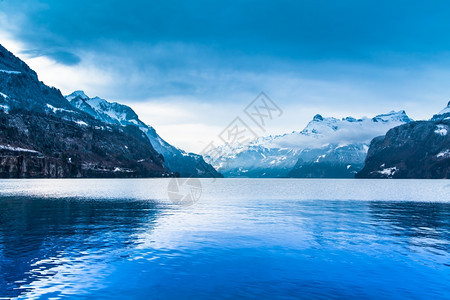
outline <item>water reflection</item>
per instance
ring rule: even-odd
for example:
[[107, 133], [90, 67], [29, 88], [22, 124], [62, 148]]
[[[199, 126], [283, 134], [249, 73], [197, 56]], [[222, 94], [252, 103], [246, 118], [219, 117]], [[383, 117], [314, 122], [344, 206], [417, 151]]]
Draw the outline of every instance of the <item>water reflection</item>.
[[392, 224], [394, 229], [394, 234], [401, 235], [405, 235], [413, 237], [449, 238], [450, 226], [450, 203], [437, 203], [415, 202], [391, 202], [371, 201], [369, 204], [371, 217], [378, 222], [387, 222]]
[[[209, 200], [203, 199], [189, 208], [145, 200], [145, 189], [134, 192], [141, 197], [128, 199], [53, 198], [35, 197], [0, 197], [0, 297], [47, 298], [109, 298], [120, 299], [132, 297], [137, 299], [162, 298], [325, 298], [448, 298], [448, 287], [450, 283], [450, 203], [401, 202], [397, 201], [299, 200], [292, 197], [271, 199], [260, 197], [257, 189], [252, 197], [244, 198], [237, 193], [229, 192], [237, 189], [233, 181], [219, 181], [221, 186], [215, 190], [208, 190]], [[346, 183], [336, 180], [335, 185], [344, 191]], [[287, 189], [293, 183], [284, 184], [276, 180], [277, 186]]]
[[[149, 201], [116, 200], [112, 201], [97, 200], [26, 198], [16, 198], [12, 197], [0, 199], [0, 265], [1, 269], [0, 286], [0, 296], [13, 297], [25, 292], [33, 290], [40, 279], [48, 279], [52, 277], [73, 274], [77, 272], [81, 275], [81, 281], [92, 281], [96, 271], [94, 264], [78, 270], [71, 269], [79, 266], [83, 259], [97, 260], [101, 261], [108, 255], [107, 260], [122, 259], [128, 254], [124, 250], [140, 242], [135, 237], [143, 228], [143, 223], [147, 232], [160, 213], [156, 203]], [[107, 268], [108, 261], [103, 261], [103, 267]]]
[[415, 247], [414, 251], [429, 251], [437, 255], [446, 257], [440, 261], [450, 267], [450, 203], [401, 202], [396, 203], [388, 202], [377, 202], [373, 201], [369, 203], [370, 215], [379, 230], [384, 231], [383, 233], [377, 232], [381, 236], [385, 235], [392, 236], [396, 243], [404, 242], [410, 246]]

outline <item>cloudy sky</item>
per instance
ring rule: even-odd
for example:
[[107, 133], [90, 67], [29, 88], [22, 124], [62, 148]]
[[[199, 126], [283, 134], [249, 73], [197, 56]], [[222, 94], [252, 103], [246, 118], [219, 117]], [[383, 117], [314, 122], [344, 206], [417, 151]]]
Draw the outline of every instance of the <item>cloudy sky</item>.
[[332, 1], [313, 0], [281, 1], [192, 1], [170, 0], [161, 1], [75, 0], [0, 0], [0, 43], [27, 62], [46, 84], [58, 87], [64, 94], [83, 89], [87, 94], [131, 105], [145, 122], [153, 126], [168, 141], [189, 151], [200, 151], [237, 116], [245, 116], [242, 111], [260, 91], [265, 91], [284, 112], [282, 116], [268, 123], [265, 134], [279, 134], [302, 129], [316, 112], [326, 116], [371, 116], [393, 110], [405, 109], [411, 118], [427, 119], [446, 105], [450, 97], [450, 1], [383, 0], [371, 1], [348, 0]]

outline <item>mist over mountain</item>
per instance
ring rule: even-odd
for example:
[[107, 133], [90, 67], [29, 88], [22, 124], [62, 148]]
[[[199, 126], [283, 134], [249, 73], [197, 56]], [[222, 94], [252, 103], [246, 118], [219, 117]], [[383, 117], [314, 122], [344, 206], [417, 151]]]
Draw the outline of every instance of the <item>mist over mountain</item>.
[[413, 121], [403, 111], [391, 112], [386, 114], [378, 115], [372, 118], [363, 118], [357, 119], [350, 117], [339, 119], [330, 117], [325, 118], [317, 114], [302, 131], [273, 136], [260, 137], [248, 145], [230, 145], [220, 146], [217, 152], [225, 154], [218, 158], [207, 158], [211, 164], [227, 177], [337, 177], [352, 178], [363, 167], [369, 144], [374, 137], [384, 135], [390, 128]]

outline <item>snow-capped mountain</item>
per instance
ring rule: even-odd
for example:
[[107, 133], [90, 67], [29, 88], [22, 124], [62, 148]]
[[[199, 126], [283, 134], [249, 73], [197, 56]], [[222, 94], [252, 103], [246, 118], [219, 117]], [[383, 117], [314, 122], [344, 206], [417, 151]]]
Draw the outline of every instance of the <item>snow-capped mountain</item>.
[[173, 172], [178, 172], [183, 177], [222, 177], [212, 166], [205, 162], [201, 155], [186, 152], [169, 144], [157, 134], [154, 128], [141, 121], [133, 109], [125, 105], [108, 101], [98, 97], [90, 98], [82, 91], [76, 91], [65, 97], [73, 106], [89, 114], [97, 119], [110, 124], [118, 124], [123, 126], [127, 126], [131, 125], [136, 126], [147, 135], [154, 149], [164, 157], [164, 165]]
[[80, 177], [165, 177], [174, 175], [163, 166], [163, 156], [155, 151], [146, 135], [136, 127], [116, 125], [103, 122], [80, 110], [73, 107], [56, 88], [47, 86], [39, 80], [37, 74], [15, 55], [0, 45], [0, 178], [57, 178]]
[[147, 127], [144, 123], [140, 121], [137, 115], [130, 107], [116, 103], [111, 103], [98, 97], [90, 98], [82, 91], [76, 91], [65, 98], [75, 107], [106, 123], [122, 125], [135, 125], [139, 127]]
[[370, 142], [376, 136], [384, 135], [389, 129], [412, 121], [404, 111], [392, 112], [386, 114], [378, 115], [373, 118], [365, 118], [357, 119], [350, 117], [341, 119], [333, 118], [325, 118], [317, 114], [302, 131], [282, 135], [262, 137], [247, 145], [230, 145], [220, 146], [216, 152], [223, 154], [217, 158], [207, 157], [206, 159], [223, 174], [230, 177], [353, 177], [363, 166]]
[[445, 116], [446, 118], [450, 118], [450, 101], [449, 101], [447, 106], [436, 115], [431, 119], [433, 119], [437, 118], [438, 119], [442, 117], [440, 116]]
[[355, 177], [360, 178], [450, 178], [450, 101], [448, 106], [427, 121], [417, 121], [393, 128], [386, 133], [386, 135], [378, 137], [372, 140], [365, 163], [364, 167]]

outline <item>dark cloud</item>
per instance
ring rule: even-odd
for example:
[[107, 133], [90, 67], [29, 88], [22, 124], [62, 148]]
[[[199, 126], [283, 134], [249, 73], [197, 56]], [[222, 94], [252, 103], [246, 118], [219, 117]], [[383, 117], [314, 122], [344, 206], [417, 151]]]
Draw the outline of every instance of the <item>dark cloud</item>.
[[289, 57], [293, 59], [368, 59], [375, 55], [389, 52], [424, 53], [450, 50], [450, 39], [447, 33], [450, 29], [448, 15], [450, 1], [351, 1], [347, 0], [335, 1], [270, 1], [240, 0], [223, 2], [202, 0], [192, 1], [170, 0], [163, 1], [75, 0], [49, 0], [43, 1], [27, 0], [21, 1], [7, 0], [0, 5], [11, 14], [24, 14], [15, 34], [31, 45], [42, 47], [55, 46], [68, 48], [78, 48], [98, 49], [102, 41], [109, 40], [127, 43], [146, 43], [177, 42], [212, 46], [223, 52]]
[[45, 56], [61, 64], [70, 66], [79, 64], [81, 62], [81, 58], [78, 56], [70, 52], [64, 51], [54, 51], [46, 49], [42, 49], [38, 50], [25, 50], [21, 52], [23, 53], [30, 57], [38, 57]]
[[[113, 86], [105, 86], [98, 90], [101, 96], [125, 97], [136, 100], [165, 95], [200, 95], [211, 100], [241, 92], [255, 94], [268, 87], [264, 78], [306, 78], [314, 81], [362, 87], [369, 93], [385, 93], [379, 96], [389, 98], [393, 91], [403, 95], [422, 68], [442, 68], [449, 65], [450, 33], [450, 1], [444, 0], [425, 1], [411, 0], [370, 0], [366, 1], [348, 0], [333, 1], [323, 0], [281, 0], [277, 1], [243, 0], [220, 1], [202, 0], [193, 1], [173, 0], [158, 1], [114, 0], [6, 0], [0, 3], [0, 12], [9, 24], [8, 31], [26, 47], [40, 56], [44, 55], [62, 64], [73, 65], [81, 62], [101, 69], [114, 80]], [[283, 81], [270, 80], [289, 93], [293, 90]], [[350, 101], [341, 96], [342, 101]]]
[[64, 51], [55, 51], [57, 52], [52, 52], [48, 53], [48, 56], [58, 62], [65, 65], [76, 65], [81, 62], [81, 58], [78, 56], [72, 53]]

